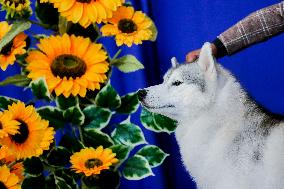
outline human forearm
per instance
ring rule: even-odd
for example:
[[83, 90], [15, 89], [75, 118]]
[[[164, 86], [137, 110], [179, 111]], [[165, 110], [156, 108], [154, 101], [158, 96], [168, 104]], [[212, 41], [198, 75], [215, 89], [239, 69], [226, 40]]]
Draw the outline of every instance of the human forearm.
[[216, 40], [213, 41], [213, 43], [217, 48], [218, 52], [216, 57], [220, 57], [233, 54], [238, 51], [251, 45], [265, 40], [271, 37], [281, 33], [284, 31], [284, 0], [282, 2], [259, 10], [249, 15], [227, 30], [218, 36]]

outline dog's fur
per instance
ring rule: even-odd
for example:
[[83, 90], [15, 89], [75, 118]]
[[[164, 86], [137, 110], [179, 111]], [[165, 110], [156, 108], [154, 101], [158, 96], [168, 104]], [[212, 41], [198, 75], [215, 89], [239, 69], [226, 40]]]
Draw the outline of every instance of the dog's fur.
[[144, 107], [153, 112], [162, 114], [178, 121], [178, 126], [176, 130], [176, 136], [184, 164], [186, 168], [196, 182], [199, 189], [284, 189], [284, 126], [283, 117], [266, 111], [253, 101], [249, 97], [244, 91], [237, 80], [225, 69], [220, 65], [215, 63], [209, 42], [202, 47], [199, 59], [195, 63], [187, 64], [178, 64], [173, 58], [172, 62], [173, 66], [166, 74], [162, 84], [146, 88], [147, 95], [144, 94], [141, 100]]

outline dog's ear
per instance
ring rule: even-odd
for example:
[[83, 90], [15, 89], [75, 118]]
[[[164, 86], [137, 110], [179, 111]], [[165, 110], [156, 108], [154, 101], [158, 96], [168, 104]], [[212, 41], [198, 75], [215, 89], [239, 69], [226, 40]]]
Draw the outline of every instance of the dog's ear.
[[217, 78], [217, 74], [215, 64], [215, 60], [212, 54], [212, 50], [211, 45], [209, 42], [207, 42], [202, 46], [198, 61], [198, 64], [200, 67], [204, 72], [206, 77], [211, 80], [215, 80]]
[[171, 59], [171, 63], [173, 68], [176, 68], [179, 64], [176, 58], [177, 57], [172, 57]]

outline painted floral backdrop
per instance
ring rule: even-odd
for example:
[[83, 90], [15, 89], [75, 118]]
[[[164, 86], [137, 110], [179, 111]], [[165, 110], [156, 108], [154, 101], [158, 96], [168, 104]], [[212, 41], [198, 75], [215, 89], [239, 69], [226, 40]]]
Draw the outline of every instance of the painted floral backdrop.
[[[0, 82], [0, 86], [13, 85], [23, 87], [23, 90], [31, 90], [35, 97], [26, 103], [6, 96], [0, 96], [0, 189], [77, 188], [113, 189], [118, 188], [121, 177], [131, 180], [139, 180], [153, 175], [152, 169], [162, 164], [168, 154], [157, 146], [148, 144], [140, 127], [131, 122], [131, 115], [136, 112], [139, 106], [139, 100], [136, 92], [120, 96], [111, 85], [111, 79], [112, 69], [118, 69], [125, 74], [143, 69], [143, 64], [132, 55], [120, 56], [121, 49], [111, 58], [104, 46], [96, 41], [101, 37], [110, 37], [114, 39], [118, 47], [126, 44], [130, 49], [132, 45], [140, 45], [146, 40], [155, 41], [157, 32], [154, 22], [144, 13], [133, 8], [130, 3], [123, 0], [0, 0], [2, 11], [6, 11], [6, 20], [0, 21], [0, 67], [3, 72], [15, 63], [21, 66], [21, 73], [10, 76]], [[143, 109], [140, 117], [142, 125], [153, 132], [165, 132], [170, 133], [175, 130], [176, 123], [168, 118]], [[37, 25], [52, 32], [51, 36], [35, 32], [31, 29], [31, 25]], [[111, 119], [122, 114], [129, 115], [127, 119], [120, 123], [110, 124]], [[45, 104], [37, 108], [33, 105], [37, 103]], [[36, 14], [36, 20], [31, 19], [32, 14]]]

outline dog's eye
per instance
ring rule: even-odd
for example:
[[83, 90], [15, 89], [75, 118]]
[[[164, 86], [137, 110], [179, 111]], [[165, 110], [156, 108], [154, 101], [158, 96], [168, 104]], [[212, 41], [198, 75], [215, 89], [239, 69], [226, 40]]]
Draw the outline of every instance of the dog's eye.
[[178, 86], [182, 84], [184, 82], [179, 81], [175, 81], [171, 84], [174, 86]]

